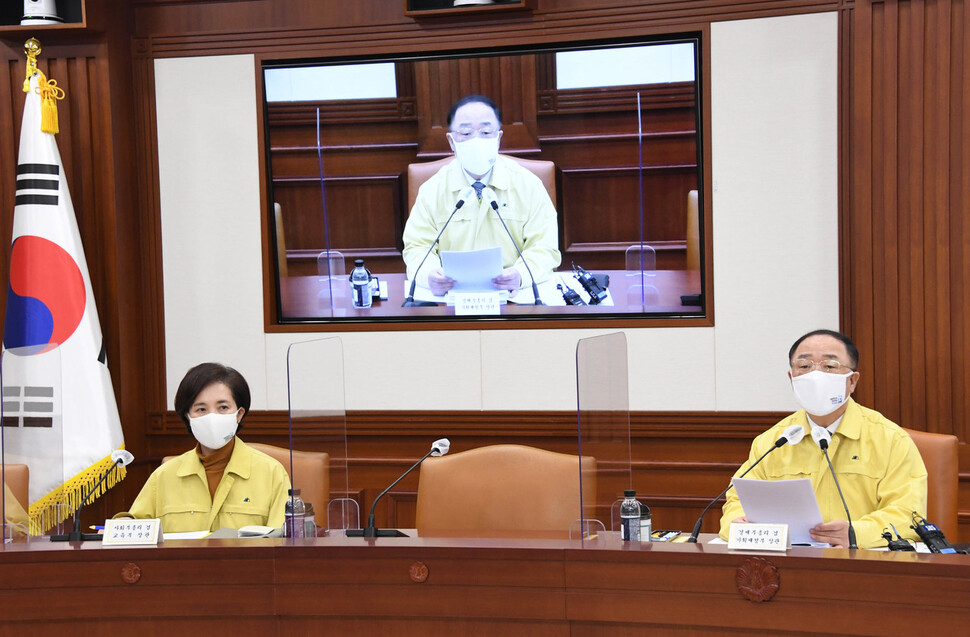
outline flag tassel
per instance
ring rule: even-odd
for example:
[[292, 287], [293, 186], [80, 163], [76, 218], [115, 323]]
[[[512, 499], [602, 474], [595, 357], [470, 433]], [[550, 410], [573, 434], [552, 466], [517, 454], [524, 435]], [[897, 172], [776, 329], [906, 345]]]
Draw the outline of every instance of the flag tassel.
[[[59, 523], [73, 517], [83, 499], [98, 482], [106, 471], [110, 470], [114, 462], [109, 455], [79, 473], [29, 506], [30, 535], [42, 535]], [[126, 467], [119, 467], [112, 471], [95, 492], [91, 494], [87, 503], [91, 503], [126, 477]], [[64, 504], [69, 506], [57, 506]]]

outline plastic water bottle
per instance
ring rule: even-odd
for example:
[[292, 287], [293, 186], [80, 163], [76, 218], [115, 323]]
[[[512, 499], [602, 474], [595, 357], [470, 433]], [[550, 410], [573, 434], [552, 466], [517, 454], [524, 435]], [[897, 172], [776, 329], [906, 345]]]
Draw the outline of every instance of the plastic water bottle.
[[641, 510], [639, 502], [636, 499], [636, 494], [635, 490], [630, 489], [624, 491], [624, 499], [622, 502], [620, 510], [621, 524], [621, 539], [626, 542], [640, 542], [640, 516]]
[[352, 289], [353, 307], [358, 308], [370, 308], [372, 303], [371, 272], [365, 268], [363, 259], [356, 259], [354, 263], [354, 268], [349, 276]]
[[300, 489], [291, 489], [288, 491], [289, 497], [286, 502], [285, 509], [284, 536], [290, 538], [301, 538], [306, 536], [305, 523], [305, 516], [306, 510], [305, 505], [300, 495]]
[[640, 503], [641, 510], [639, 527], [640, 525], [640, 542], [648, 542], [652, 541], [652, 519], [650, 509], [646, 504]]

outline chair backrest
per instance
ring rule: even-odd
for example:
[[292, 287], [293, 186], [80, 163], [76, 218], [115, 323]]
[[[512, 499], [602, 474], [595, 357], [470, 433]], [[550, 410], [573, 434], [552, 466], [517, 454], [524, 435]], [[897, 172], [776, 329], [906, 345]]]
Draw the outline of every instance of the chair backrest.
[[[330, 498], [329, 453], [293, 450], [293, 472], [290, 471], [290, 454], [289, 449], [260, 443], [246, 443], [248, 446], [264, 453], [280, 462], [293, 482], [293, 473], [295, 473], [297, 481], [292, 487], [301, 489], [301, 498], [306, 502], [313, 504], [315, 520], [318, 525], [326, 525], [326, 516]], [[178, 456], [165, 456], [161, 462], [166, 462]]]
[[958, 541], [958, 448], [959, 442], [957, 436], [905, 429], [917, 447], [927, 470], [927, 506], [926, 519], [940, 528], [951, 543]]
[[11, 492], [18, 500], [22, 507], [26, 510], [29, 505], [29, 467], [25, 464], [4, 464], [4, 479]]
[[699, 221], [698, 190], [692, 190], [688, 192], [687, 204], [686, 247], [686, 261], [688, 270], [700, 270], [700, 263], [699, 244], [700, 240], [699, 233]]
[[[472, 531], [479, 535], [489, 531], [508, 533], [525, 532], [529, 534], [546, 533], [551, 537], [566, 537], [573, 522], [580, 518], [580, 485], [578, 456], [518, 445], [493, 445], [427, 460], [421, 465], [416, 508], [416, 526], [419, 532], [440, 531]], [[587, 511], [592, 511], [596, 492], [596, 458], [583, 456], [583, 498]]]
[[[413, 208], [419, 187], [444, 166], [452, 161], [454, 157], [450, 156], [439, 160], [428, 162], [409, 164], [408, 169], [408, 194], [409, 198], [408, 211]], [[554, 205], [557, 203], [555, 175], [555, 163], [550, 161], [526, 159], [507, 155], [502, 156], [513, 160], [540, 178]]]
[[284, 277], [288, 277], [288, 271], [286, 247], [285, 235], [283, 222], [282, 209], [280, 203], [274, 203], [274, 214], [276, 234], [276, 244], [278, 260], [279, 276]]

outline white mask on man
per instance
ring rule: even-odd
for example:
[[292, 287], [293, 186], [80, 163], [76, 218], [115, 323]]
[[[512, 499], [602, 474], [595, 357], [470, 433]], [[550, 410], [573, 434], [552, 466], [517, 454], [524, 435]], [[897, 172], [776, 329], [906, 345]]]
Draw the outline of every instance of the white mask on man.
[[497, 160], [499, 144], [499, 136], [487, 140], [476, 136], [466, 141], [454, 143], [455, 153], [462, 168], [468, 173], [475, 176], [483, 176], [489, 172]]
[[210, 413], [197, 418], [189, 417], [189, 423], [193, 435], [202, 446], [212, 450], [219, 450], [232, 440], [238, 427], [237, 417], [238, 411], [231, 413]]
[[827, 373], [818, 370], [792, 378], [792, 386], [796, 402], [809, 414], [816, 416], [824, 416], [833, 412], [843, 405], [849, 398], [847, 390], [847, 380], [853, 372], [842, 374]]

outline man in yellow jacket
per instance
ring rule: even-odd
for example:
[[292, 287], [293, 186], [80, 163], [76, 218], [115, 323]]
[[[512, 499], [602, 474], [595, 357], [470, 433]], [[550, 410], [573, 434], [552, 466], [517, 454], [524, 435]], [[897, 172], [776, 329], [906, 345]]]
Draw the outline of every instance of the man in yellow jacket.
[[[849, 337], [835, 331], [817, 330], [799, 338], [789, 351], [790, 369], [789, 374], [796, 400], [802, 408], [753, 440], [749, 458], [734, 476], [739, 477], [768, 450], [790, 425], [802, 425], [807, 435], [797, 444], [783, 446], [771, 453], [745, 477], [768, 480], [807, 478], [811, 481], [824, 521], [811, 530], [813, 540], [842, 548], [849, 547], [849, 526], [836, 484], [821, 449], [810, 434], [813, 428], [825, 428], [831, 437], [828, 452], [846, 500], [859, 548], [886, 546], [880, 534], [892, 525], [902, 536], [917, 539], [910, 527], [913, 512], [925, 516], [927, 495], [927, 472], [917, 449], [907, 433], [876, 411], [860, 406], [850, 396], [859, 382], [858, 351]], [[723, 508], [720, 536], [727, 539], [731, 522], [747, 522], [736, 493], [730, 490]]]

